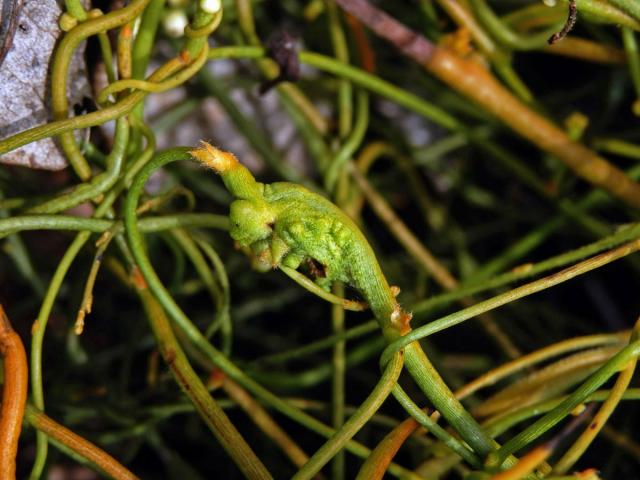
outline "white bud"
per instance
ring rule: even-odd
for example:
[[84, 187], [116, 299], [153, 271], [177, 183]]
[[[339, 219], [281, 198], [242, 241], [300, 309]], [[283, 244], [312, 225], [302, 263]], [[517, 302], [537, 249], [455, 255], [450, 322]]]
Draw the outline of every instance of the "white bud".
[[221, 0], [201, 0], [200, 3], [200, 8], [205, 12], [211, 14], [217, 13], [222, 7]]
[[555, 7], [557, 2], [556, 0], [543, 0], [543, 2], [546, 6], [551, 7]]
[[188, 25], [188, 19], [183, 10], [172, 10], [164, 17], [163, 22], [163, 26], [166, 33], [168, 35], [171, 37], [176, 38], [183, 36], [185, 27]]

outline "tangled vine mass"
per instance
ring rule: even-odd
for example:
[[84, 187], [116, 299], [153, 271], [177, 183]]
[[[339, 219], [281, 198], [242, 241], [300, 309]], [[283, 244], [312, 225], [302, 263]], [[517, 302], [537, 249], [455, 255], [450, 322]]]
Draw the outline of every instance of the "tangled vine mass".
[[[57, 20], [59, 35], [49, 61], [46, 91], [50, 120], [0, 138], [0, 399], [0, 478], [310, 478], [502, 480], [632, 478], [640, 468], [640, 441], [635, 428], [640, 390], [634, 377], [640, 346], [640, 256], [640, 123], [640, 4], [633, 0], [590, 0], [502, 2], [486, 0], [409, 0], [395, 3], [360, 0], [255, 1], [247, 0], [135, 0], [120, 2], [66, 0]], [[27, 148], [53, 139], [65, 169], [55, 172], [8, 165]], [[0, 70], [6, 56], [20, 55], [21, 1], [0, 24]], [[72, 99], [78, 56], [91, 91], [81, 109]], [[58, 165], [38, 158], [30, 167]]]

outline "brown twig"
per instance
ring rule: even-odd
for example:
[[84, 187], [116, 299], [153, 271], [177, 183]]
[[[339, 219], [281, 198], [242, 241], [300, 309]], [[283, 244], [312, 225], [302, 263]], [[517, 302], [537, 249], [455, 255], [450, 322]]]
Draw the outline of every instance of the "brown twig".
[[[95, 465], [111, 478], [119, 480], [136, 480], [139, 478], [106, 452], [87, 440], [52, 419], [32, 406], [27, 406], [25, 415], [28, 422], [35, 428], [43, 432], [52, 439], [58, 442]], [[2, 480], [8, 477], [1, 476]]]
[[0, 478], [8, 480], [15, 479], [16, 457], [27, 395], [28, 373], [25, 350], [19, 337], [12, 328], [8, 318], [0, 304], [0, 354], [3, 358], [3, 365], [4, 379], [2, 401], [2, 406], [0, 412]]
[[514, 131], [540, 148], [554, 155], [581, 177], [635, 208], [640, 208], [640, 185], [633, 181], [620, 170], [582, 144], [572, 141], [563, 130], [523, 103], [493, 77], [483, 66], [472, 60], [460, 58], [446, 49], [437, 46], [364, 0], [336, 0], [341, 7], [359, 19], [379, 36], [389, 41], [435, 76], [456, 90], [477, 103], [487, 111], [501, 120]]
[[552, 45], [558, 42], [566, 37], [570, 31], [574, 28], [577, 18], [577, 8], [575, 0], [570, 0], [568, 5], [569, 11], [567, 19], [563, 27], [560, 31], [555, 33], [548, 39], [548, 43]]

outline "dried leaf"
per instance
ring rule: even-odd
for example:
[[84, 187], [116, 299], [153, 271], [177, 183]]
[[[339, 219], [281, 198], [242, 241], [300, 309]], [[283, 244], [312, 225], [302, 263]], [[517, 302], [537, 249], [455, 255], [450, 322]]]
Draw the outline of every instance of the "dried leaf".
[[[33, 1], [9, 0], [0, 0], [0, 10], [2, 17], [0, 24], [0, 107], [0, 138], [5, 138], [41, 124], [51, 121], [49, 73], [52, 61], [52, 53], [59, 37], [62, 33], [58, 25], [58, 20], [62, 12], [58, 3], [54, 0]], [[0, 159], [0, 163], [16, 164], [38, 169], [57, 170], [64, 168], [68, 164], [53, 139], [43, 139], [2, 155]], [[70, 105], [80, 105], [84, 96], [90, 96], [84, 61], [84, 43], [76, 51], [72, 60], [69, 71], [69, 86], [68, 91]]]

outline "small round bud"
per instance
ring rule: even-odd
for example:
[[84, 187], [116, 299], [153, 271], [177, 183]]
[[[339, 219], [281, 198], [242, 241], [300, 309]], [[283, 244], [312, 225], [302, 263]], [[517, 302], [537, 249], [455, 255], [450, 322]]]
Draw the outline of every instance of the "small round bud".
[[172, 10], [163, 18], [163, 27], [167, 35], [174, 38], [178, 38], [183, 36], [185, 28], [188, 24], [188, 20], [186, 14], [181, 10]]
[[222, 7], [221, 0], [201, 0], [200, 3], [200, 8], [205, 12], [211, 14], [217, 13]]

